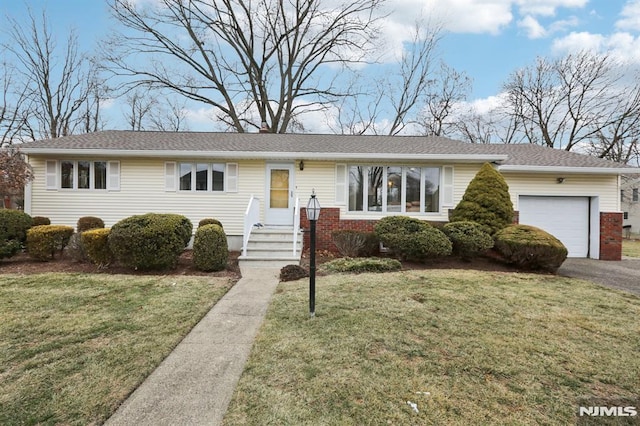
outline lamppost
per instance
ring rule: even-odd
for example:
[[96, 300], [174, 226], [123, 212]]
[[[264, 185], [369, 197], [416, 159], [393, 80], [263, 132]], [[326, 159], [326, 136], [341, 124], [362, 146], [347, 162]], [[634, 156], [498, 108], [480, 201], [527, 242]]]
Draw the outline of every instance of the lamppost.
[[309, 279], [310, 286], [309, 309], [312, 319], [315, 315], [315, 286], [316, 264], [315, 254], [316, 244], [316, 222], [319, 217], [321, 209], [320, 204], [313, 189], [312, 193], [307, 205], [306, 212], [310, 225], [310, 281]]

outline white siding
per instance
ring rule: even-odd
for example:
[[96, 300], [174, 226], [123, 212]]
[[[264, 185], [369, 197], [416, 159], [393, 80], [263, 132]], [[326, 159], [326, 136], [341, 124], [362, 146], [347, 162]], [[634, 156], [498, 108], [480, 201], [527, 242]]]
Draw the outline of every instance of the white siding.
[[[597, 197], [599, 201], [599, 212], [619, 212], [619, 206], [618, 178], [614, 175], [578, 175], [542, 174], [504, 173], [505, 178], [509, 186], [514, 209], [518, 210], [518, 197], [522, 195], [541, 196], [576, 196]], [[557, 177], [564, 177], [563, 183], [557, 183]]]
[[[35, 179], [32, 185], [31, 216], [48, 216], [54, 224], [75, 226], [81, 216], [97, 216], [103, 219], [108, 227], [128, 216], [150, 212], [183, 214], [191, 220], [195, 228], [201, 218], [214, 217], [221, 221], [228, 235], [242, 235], [244, 213], [251, 193], [263, 199], [264, 185], [264, 161], [238, 161], [238, 192], [166, 192], [165, 187], [165, 162], [171, 159], [120, 159], [120, 191], [90, 190], [45, 190], [45, 159], [29, 157], [34, 170]], [[216, 161], [215, 159], [197, 158], [197, 162]]]

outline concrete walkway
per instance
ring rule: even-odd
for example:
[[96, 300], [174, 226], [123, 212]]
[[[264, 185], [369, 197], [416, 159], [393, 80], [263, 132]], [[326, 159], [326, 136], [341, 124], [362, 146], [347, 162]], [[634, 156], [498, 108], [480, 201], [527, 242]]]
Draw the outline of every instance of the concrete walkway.
[[247, 268], [242, 270], [242, 277], [195, 327], [148, 378], [128, 398], [105, 424], [110, 425], [220, 425], [251, 349], [258, 330], [264, 319], [268, 305], [278, 283], [279, 268]]

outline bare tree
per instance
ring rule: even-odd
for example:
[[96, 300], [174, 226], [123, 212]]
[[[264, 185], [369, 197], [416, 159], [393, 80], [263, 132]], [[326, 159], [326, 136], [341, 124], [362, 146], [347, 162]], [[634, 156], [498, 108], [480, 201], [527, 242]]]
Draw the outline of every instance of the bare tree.
[[0, 150], [0, 195], [3, 200], [5, 196], [12, 196], [19, 195], [23, 190], [25, 185], [29, 182], [33, 180], [33, 174], [30, 165], [26, 162], [24, 157], [18, 149], [13, 146]]
[[258, 0], [249, 2], [238, 0], [162, 0], [142, 3], [129, 0], [109, 0], [113, 16], [124, 26], [124, 32], [115, 35], [106, 45], [110, 53], [106, 59], [110, 70], [116, 75], [132, 77], [132, 84], [171, 90], [192, 100], [206, 104], [218, 111], [220, 119], [239, 133], [267, 122], [272, 132], [286, 132], [296, 115], [311, 109], [321, 109], [342, 93], [336, 86], [333, 78], [348, 64], [361, 61], [372, 47], [376, 33], [374, 12], [383, 0], [353, 0], [339, 4], [317, 0]]
[[457, 71], [444, 63], [441, 63], [440, 68], [431, 84], [429, 85], [430, 89], [425, 102], [424, 108], [420, 115], [419, 123], [423, 129], [423, 133], [427, 135], [444, 136], [448, 136], [456, 132], [456, 121], [452, 114], [454, 114], [456, 106], [465, 100], [471, 88], [471, 79], [465, 74]]
[[521, 123], [525, 138], [529, 142], [556, 148], [561, 148], [568, 151], [579, 145], [588, 143], [593, 138], [600, 134], [612, 123], [618, 120], [624, 112], [619, 109], [620, 103], [622, 75], [614, 62], [609, 56], [586, 52], [582, 52], [554, 60], [538, 58], [535, 65], [518, 70], [511, 75], [505, 85], [505, 90], [508, 95], [507, 106], [512, 119]]
[[124, 114], [130, 129], [136, 131], [145, 130], [147, 117], [156, 106], [156, 98], [147, 90], [135, 90], [126, 95], [126, 105], [128, 109]]
[[16, 59], [16, 71], [25, 89], [25, 95], [29, 101], [30, 107], [28, 114], [29, 118], [25, 124], [30, 138], [55, 138], [73, 133], [76, 128], [81, 122], [79, 111], [89, 96], [93, 79], [89, 62], [86, 56], [79, 52], [77, 36], [72, 29], [69, 33], [65, 44], [60, 50], [50, 28], [44, 11], [38, 20], [30, 9], [27, 22], [18, 21], [8, 17], [8, 34], [10, 39], [4, 46]]
[[165, 97], [163, 101], [157, 105], [157, 108], [152, 111], [149, 118], [151, 124], [151, 128], [155, 130], [169, 132], [175, 132], [188, 130], [188, 126], [186, 122], [187, 117], [186, 108], [186, 103], [178, 101], [169, 97]]
[[[438, 136], [444, 134], [445, 121], [453, 109], [455, 103], [465, 98], [471, 83], [468, 77], [441, 62], [439, 70], [436, 66], [437, 48], [442, 36], [441, 27], [428, 22], [417, 21], [415, 25], [412, 39], [406, 44], [402, 57], [397, 64], [399, 72], [391, 72], [381, 78], [372, 81], [364, 75], [357, 76], [358, 84], [352, 83], [349, 87], [350, 96], [343, 98], [337, 108], [339, 112], [333, 130], [341, 133], [356, 134], [377, 134], [396, 135], [409, 129], [413, 132], [412, 125], [426, 127], [427, 120], [432, 125], [429, 130], [434, 128], [435, 122], [439, 122]], [[423, 132], [433, 134], [432, 130]]]
[[15, 77], [13, 68], [5, 62], [0, 65], [0, 78], [2, 85], [2, 102], [0, 105], [0, 148], [6, 145], [11, 145], [15, 139], [19, 139], [25, 125], [26, 117], [23, 107], [27, 104], [26, 87], [15, 84]]

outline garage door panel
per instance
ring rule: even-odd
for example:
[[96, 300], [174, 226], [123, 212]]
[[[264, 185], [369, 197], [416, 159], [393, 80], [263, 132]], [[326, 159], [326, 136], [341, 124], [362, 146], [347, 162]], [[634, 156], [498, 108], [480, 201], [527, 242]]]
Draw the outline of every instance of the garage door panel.
[[569, 251], [569, 257], [587, 257], [589, 244], [589, 197], [556, 197], [534, 196], [519, 196], [519, 223], [539, 227], [560, 239]]

